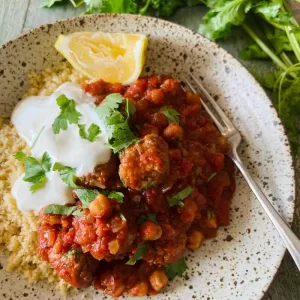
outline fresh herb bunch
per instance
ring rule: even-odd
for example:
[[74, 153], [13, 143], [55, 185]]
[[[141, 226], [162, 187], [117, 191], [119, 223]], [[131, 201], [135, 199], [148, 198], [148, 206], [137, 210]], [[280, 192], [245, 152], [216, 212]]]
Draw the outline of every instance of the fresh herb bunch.
[[294, 153], [300, 144], [299, 140], [300, 128], [299, 130], [300, 110], [300, 27], [290, 11], [286, 0], [216, 0], [214, 1], [206, 1], [206, 5], [211, 9], [208, 12], [203, 18], [204, 23], [199, 28], [199, 32], [214, 41], [229, 36], [234, 26], [241, 26], [248, 34], [253, 39], [253, 43], [239, 53], [242, 59], [263, 59], [270, 58], [278, 68], [275, 72], [269, 74], [264, 78], [257, 78], [263, 86], [273, 91], [275, 96], [275, 105], [287, 132]]
[[43, 7], [51, 7], [56, 4], [59, 4], [71, 2], [74, 7], [78, 7], [82, 5], [86, 6], [85, 14], [98, 13], [126, 13], [146, 15], [152, 15], [162, 17], [167, 17], [173, 14], [176, 9], [180, 7], [198, 5], [204, 2], [200, 0], [48, 0], [44, 3]]

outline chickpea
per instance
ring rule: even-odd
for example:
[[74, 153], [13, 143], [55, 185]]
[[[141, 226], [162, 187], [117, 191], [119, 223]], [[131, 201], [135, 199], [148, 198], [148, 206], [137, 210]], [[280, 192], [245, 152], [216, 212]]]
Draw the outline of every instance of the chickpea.
[[108, 218], [111, 214], [112, 210], [112, 206], [109, 199], [105, 195], [99, 194], [89, 205], [90, 214], [95, 217]]
[[162, 129], [168, 126], [168, 120], [166, 116], [160, 111], [156, 113], [155, 113], [151, 116], [151, 120], [150, 121], [151, 125], [152, 125], [160, 129]]
[[121, 285], [116, 287], [115, 287], [113, 291], [109, 290], [105, 290], [105, 293], [112, 296], [112, 297], [117, 298], [121, 296], [125, 291], [126, 287], [125, 285]]
[[140, 233], [143, 240], [149, 240], [153, 241], [159, 239], [162, 235], [162, 229], [160, 225], [156, 224], [151, 221], [147, 220], [141, 225], [140, 229]]
[[191, 250], [195, 250], [199, 248], [200, 247], [202, 242], [204, 239], [205, 238], [203, 233], [197, 230], [191, 230], [188, 234], [187, 242], [186, 247]]
[[148, 101], [155, 105], [162, 105], [164, 102], [164, 91], [163, 93], [162, 89], [151, 89], [153, 90], [148, 90], [145, 97]]
[[199, 106], [201, 102], [200, 101], [200, 96], [190, 91], [187, 91], [186, 94], [186, 102], [189, 104], [199, 104]]
[[129, 295], [132, 296], [145, 296], [147, 294], [148, 290], [148, 283], [145, 281], [141, 281], [133, 286], [133, 287], [128, 290]]
[[108, 243], [108, 248], [110, 252], [110, 253], [114, 255], [115, 254], [119, 251], [120, 246], [118, 240], [116, 239], [113, 240]]
[[149, 280], [152, 288], [157, 292], [158, 292], [164, 287], [168, 284], [168, 278], [163, 270], [156, 270], [150, 275]]
[[165, 128], [163, 132], [163, 136], [167, 141], [172, 142], [170, 141], [175, 141], [182, 140], [183, 136], [183, 130], [181, 126], [174, 122], [172, 122]]

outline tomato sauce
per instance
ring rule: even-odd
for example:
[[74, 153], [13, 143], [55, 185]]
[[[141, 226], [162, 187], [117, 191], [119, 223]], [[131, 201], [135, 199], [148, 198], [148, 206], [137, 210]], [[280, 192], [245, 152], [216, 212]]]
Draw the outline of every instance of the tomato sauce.
[[[94, 96], [98, 106], [110, 93], [120, 93], [135, 105], [136, 111], [130, 121], [130, 128], [141, 141], [127, 148], [114, 157], [106, 164], [95, 168], [94, 172], [82, 178], [79, 184], [87, 188], [99, 187], [118, 190], [125, 195], [123, 203], [118, 203], [117, 199], [105, 199], [105, 196], [99, 196], [94, 200], [105, 212], [98, 214], [94, 207], [84, 208], [83, 216], [65, 216], [45, 214], [41, 213], [41, 225], [39, 230], [38, 251], [41, 257], [52, 265], [61, 277], [75, 287], [85, 287], [93, 284], [96, 289], [104, 290], [109, 296], [118, 297], [127, 292], [134, 297], [157, 293], [169, 282], [164, 270], [164, 265], [174, 263], [183, 257], [186, 249], [195, 250], [200, 247], [203, 239], [215, 237], [219, 226], [227, 226], [229, 222], [230, 203], [235, 190], [234, 167], [232, 161], [225, 155], [229, 148], [226, 140], [215, 127], [212, 120], [202, 107], [199, 96], [183, 89], [178, 81], [169, 76], [154, 76], [142, 77], [128, 87], [107, 83], [101, 80], [84, 84], [83, 89]], [[187, 187], [193, 187], [193, 192], [183, 199], [181, 205], [170, 206], [168, 200]], [[147, 243], [147, 249], [133, 266], [125, 264], [138, 250], [139, 246]], [[156, 221], [145, 218], [141, 223], [138, 218], [155, 214]], [[172, 109], [178, 113], [172, 118], [165, 112]], [[77, 207], [81, 207], [81, 203], [74, 193]]]

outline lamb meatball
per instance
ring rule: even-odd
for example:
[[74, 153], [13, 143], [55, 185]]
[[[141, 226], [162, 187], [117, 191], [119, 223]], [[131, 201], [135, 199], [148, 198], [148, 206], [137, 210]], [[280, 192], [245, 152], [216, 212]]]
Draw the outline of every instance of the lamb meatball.
[[56, 271], [59, 277], [63, 279], [71, 285], [76, 288], [83, 288], [88, 287], [92, 284], [95, 272], [98, 265], [98, 261], [92, 257], [89, 253], [84, 253], [74, 250], [71, 251], [65, 254], [63, 253], [57, 253], [52, 249], [49, 255], [49, 261], [52, 266]]
[[135, 190], [146, 190], [157, 186], [169, 175], [169, 163], [168, 144], [159, 136], [155, 134], [150, 134], [143, 137], [140, 142], [129, 147], [120, 155], [120, 159], [119, 176], [125, 186]]

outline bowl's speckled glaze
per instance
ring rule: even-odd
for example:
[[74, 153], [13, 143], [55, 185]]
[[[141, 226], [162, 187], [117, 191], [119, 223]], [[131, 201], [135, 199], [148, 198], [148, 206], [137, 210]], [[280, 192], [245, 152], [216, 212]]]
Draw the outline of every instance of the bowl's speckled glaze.
[[[294, 172], [288, 142], [276, 113], [265, 93], [245, 68], [221, 48], [197, 34], [180, 26], [159, 19], [129, 15], [90, 15], [61, 21], [35, 29], [0, 47], [0, 115], [9, 114], [28, 86], [26, 76], [29, 71], [39, 71], [48, 66], [59, 64], [63, 57], [54, 49], [54, 43], [59, 34], [80, 31], [137, 32], [146, 34], [149, 38], [148, 58], [145, 69], [146, 73], [170, 74], [181, 79], [186, 72], [190, 71], [199, 78], [225, 111], [243, 135], [243, 141], [240, 151], [242, 158], [255, 178], [283, 217], [290, 222], [293, 216], [294, 206]], [[258, 202], [240, 175], [237, 173], [237, 190], [231, 206], [231, 225], [226, 228], [220, 228], [216, 239], [206, 240], [199, 251], [186, 253], [188, 269], [185, 277], [174, 280], [163, 293], [151, 298], [161, 299], [260, 299], [275, 275], [285, 251], [279, 236]], [[27, 297], [27, 299], [60, 299], [59, 294], [51, 289], [47, 283], [39, 283], [32, 286], [15, 274], [10, 274], [1, 269], [0, 274], [0, 299], [14, 299]], [[84, 299], [91, 299], [93, 294], [92, 289], [69, 298]], [[97, 292], [96, 299], [106, 298], [101, 292]], [[5, 265], [5, 258], [1, 257], [1, 262]]]

